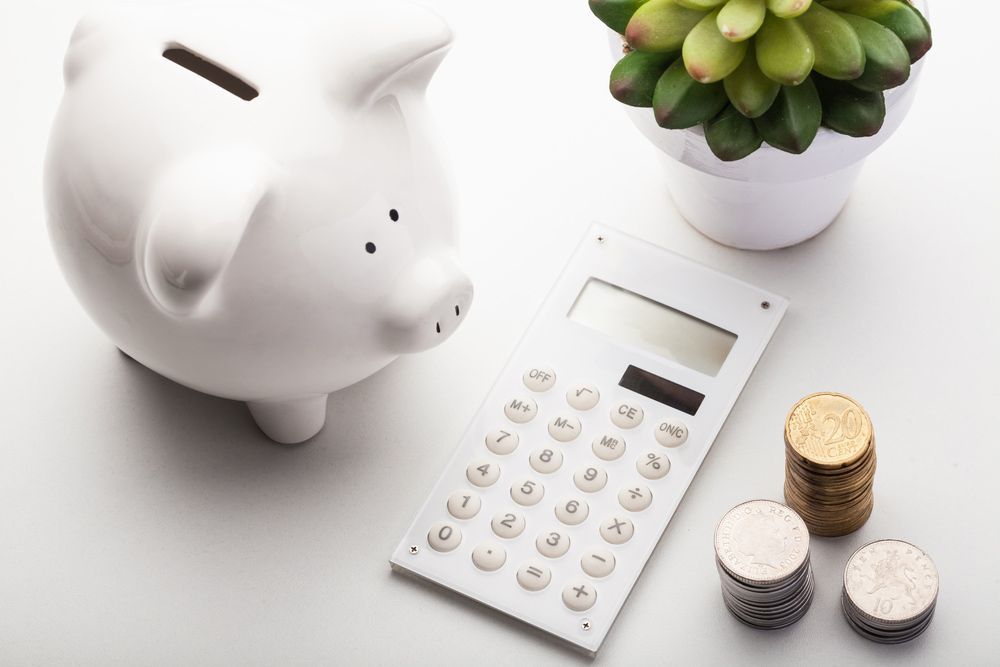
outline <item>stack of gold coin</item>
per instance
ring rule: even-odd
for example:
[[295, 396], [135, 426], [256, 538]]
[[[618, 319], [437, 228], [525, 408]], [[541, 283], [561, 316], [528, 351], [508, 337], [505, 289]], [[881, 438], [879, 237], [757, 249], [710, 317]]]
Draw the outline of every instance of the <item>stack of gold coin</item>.
[[873, 484], [876, 467], [875, 439], [871, 421], [865, 410], [853, 399], [838, 393], [816, 393], [803, 398], [790, 411], [785, 423], [786, 473], [784, 493], [787, 504], [798, 512], [814, 535], [831, 537], [849, 534], [862, 526], [871, 514], [873, 506]]

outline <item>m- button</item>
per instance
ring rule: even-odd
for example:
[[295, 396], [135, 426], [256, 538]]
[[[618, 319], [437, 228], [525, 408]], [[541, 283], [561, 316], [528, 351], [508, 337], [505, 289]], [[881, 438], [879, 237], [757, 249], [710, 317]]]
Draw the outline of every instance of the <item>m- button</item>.
[[579, 436], [581, 429], [581, 422], [577, 418], [570, 416], [557, 416], [548, 423], [548, 432], [552, 438], [560, 442], [569, 442], [575, 439]]
[[642, 408], [637, 405], [623, 401], [614, 405], [611, 410], [610, 417], [615, 426], [624, 429], [630, 429], [636, 427], [642, 422], [644, 415]]

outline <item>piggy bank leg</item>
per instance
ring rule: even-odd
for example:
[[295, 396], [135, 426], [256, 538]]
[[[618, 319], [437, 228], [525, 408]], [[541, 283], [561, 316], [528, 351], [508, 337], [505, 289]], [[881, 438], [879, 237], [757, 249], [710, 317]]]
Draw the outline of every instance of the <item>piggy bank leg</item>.
[[260, 429], [270, 438], [281, 444], [297, 444], [312, 438], [323, 428], [326, 416], [328, 394], [318, 394], [289, 399], [269, 401], [256, 401], [247, 403], [250, 412]]

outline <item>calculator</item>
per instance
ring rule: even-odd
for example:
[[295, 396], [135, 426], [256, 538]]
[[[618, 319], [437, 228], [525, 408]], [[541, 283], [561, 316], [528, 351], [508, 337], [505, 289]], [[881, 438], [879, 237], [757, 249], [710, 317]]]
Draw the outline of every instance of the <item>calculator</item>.
[[597, 223], [591, 226], [463, 435], [456, 452], [389, 561], [394, 569], [426, 579], [541, 629], [591, 655], [596, 654], [786, 310], [788, 300]]

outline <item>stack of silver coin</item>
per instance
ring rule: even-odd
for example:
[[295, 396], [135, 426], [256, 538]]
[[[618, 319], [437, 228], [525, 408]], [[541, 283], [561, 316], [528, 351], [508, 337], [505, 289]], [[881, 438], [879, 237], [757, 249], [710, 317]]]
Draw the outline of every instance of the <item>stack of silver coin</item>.
[[716, 529], [715, 540], [716, 560], [721, 582], [723, 599], [728, 609], [741, 621], [755, 628], [774, 629], [789, 626], [804, 616], [813, 598], [814, 580], [809, 558], [809, 532], [802, 518], [791, 508], [776, 502], [765, 500], [753, 500], [738, 505], [725, 514]]
[[939, 583], [939, 577], [933, 561], [918, 547], [900, 540], [880, 540], [863, 546], [849, 560], [845, 570], [842, 604], [845, 615], [852, 628], [864, 637], [879, 643], [896, 644], [912, 640], [926, 630], [935, 612]]

